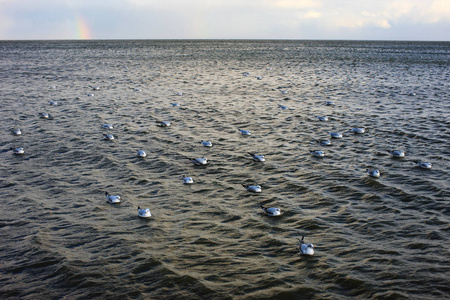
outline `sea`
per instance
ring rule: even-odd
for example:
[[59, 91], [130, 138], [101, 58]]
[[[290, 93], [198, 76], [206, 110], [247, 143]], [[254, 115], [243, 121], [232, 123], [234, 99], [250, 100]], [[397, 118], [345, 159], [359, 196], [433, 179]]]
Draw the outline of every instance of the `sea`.
[[[399, 299], [450, 299], [450, 42], [283, 40], [63, 40], [55, 41], [0, 41], [0, 299]], [[314, 245], [314, 256], [302, 255], [298, 247], [301, 239]], [[281, 216], [267, 216], [261, 207], [280, 207]], [[138, 207], [149, 208], [153, 217], [146, 219], [138, 217]], [[119, 204], [108, 203], [105, 193], [122, 196]], [[248, 192], [244, 185], [261, 185], [262, 193]], [[207, 157], [208, 165], [195, 165], [191, 159]], [[380, 178], [369, 177], [367, 169], [380, 170]], [[265, 156], [265, 162], [254, 161], [249, 153]], [[194, 184], [183, 184], [182, 175], [193, 177]], [[405, 157], [393, 157], [389, 151], [405, 151]], [[24, 148], [24, 155], [15, 155], [10, 148]], [[431, 169], [420, 168], [416, 162], [432, 163]], [[333, 144], [325, 147], [316, 141], [330, 140]], [[311, 151], [324, 151], [324, 157], [315, 157]], [[146, 158], [137, 157], [138, 149], [147, 152]], [[330, 132], [342, 133], [342, 138], [331, 138]], [[365, 128], [365, 133], [353, 133], [353, 128]], [[104, 134], [113, 134], [115, 140], [104, 140]], [[204, 147], [201, 141], [212, 141], [213, 147]], [[16, 136], [11, 132], [20, 128], [23, 134]], [[162, 127], [160, 122], [170, 122], [171, 127]], [[239, 130], [249, 130], [252, 135], [243, 135]], [[112, 123], [112, 130], [101, 127]]]

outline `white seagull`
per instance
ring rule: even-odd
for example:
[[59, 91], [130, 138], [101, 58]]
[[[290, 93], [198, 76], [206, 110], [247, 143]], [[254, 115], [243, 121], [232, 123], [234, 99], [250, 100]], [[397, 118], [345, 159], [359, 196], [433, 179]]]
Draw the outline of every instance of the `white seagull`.
[[254, 193], [258, 193], [262, 192], [261, 186], [259, 185], [246, 185], [242, 184], [243, 187], [247, 189], [247, 191], [254, 192]]
[[58, 104], [58, 102], [54, 101], [48, 101], [49, 104], [53, 106], [57, 106]]
[[113, 204], [120, 203], [121, 201], [121, 197], [118, 195], [109, 195], [107, 191], [105, 191], [106, 199], [107, 197], [107, 202]]
[[242, 135], [251, 135], [251, 132], [248, 130], [238, 129]]
[[22, 134], [22, 133], [20, 129], [17, 129], [12, 131], [13, 135], [14, 135], [18, 136]]
[[324, 151], [316, 150], [310, 150], [310, 154], [311, 154], [316, 157], [324, 157], [325, 154]]
[[265, 213], [269, 216], [280, 216], [282, 212], [281, 212], [280, 208], [276, 207], [265, 207], [261, 205], [261, 207]]
[[146, 152], [142, 150], [138, 150], [137, 152], [137, 156], [143, 158], [145, 158], [147, 156]]
[[190, 161], [196, 165], [207, 165], [208, 163], [208, 162], [207, 158], [203, 157], [204, 158], [190, 158]]
[[157, 126], [163, 127], [167, 127], [171, 126], [171, 123], [168, 121], [158, 121], [157, 124]]
[[330, 105], [334, 105], [334, 102], [332, 101], [325, 101], [325, 105], [332, 106]]
[[342, 133], [338, 132], [330, 132], [330, 136], [333, 138], [334, 138], [338, 139], [343, 137]]
[[366, 169], [367, 174], [371, 177], [378, 178], [380, 177], [380, 171], [375, 169]]
[[183, 178], [183, 183], [186, 184], [192, 184], [194, 182], [192, 178], [193, 177], [189, 177], [185, 175], [183, 175], [182, 180]]
[[139, 207], [141, 206], [138, 206], [138, 216], [142, 218], [150, 218], [152, 216], [149, 208], [143, 209]]
[[114, 140], [114, 136], [111, 134], [103, 134], [104, 140], [110, 140], [108, 141], [113, 140]]
[[48, 119], [49, 118], [49, 114], [47, 113], [39, 113], [39, 116], [44, 119]]
[[107, 129], [113, 129], [113, 125], [111, 124], [104, 124], [103, 123], [102, 128]]
[[431, 169], [432, 165], [430, 162], [424, 162], [418, 161], [414, 161], [415, 164], [420, 167], [426, 169]]
[[264, 162], [265, 160], [265, 159], [264, 155], [258, 155], [248, 152], [248, 155], [249, 153], [252, 157], [254, 161], [260, 162]]
[[394, 150], [392, 151], [388, 150], [386, 151], [394, 157], [401, 158], [405, 156], [405, 152], [402, 150]]
[[305, 243], [304, 241], [304, 237], [303, 235], [301, 240], [298, 241], [300, 242], [299, 246], [299, 250], [301, 254], [306, 255], [313, 255], [314, 253], [314, 248], [315, 248], [313, 244], [309, 243]]
[[201, 141], [201, 144], [206, 147], [212, 147], [213, 145], [211, 141]]
[[328, 121], [328, 117], [326, 116], [324, 117], [318, 116], [315, 117], [320, 121]]
[[321, 140], [319, 141], [318, 139], [317, 143], [323, 146], [331, 146], [332, 144], [333, 143], [329, 140]]
[[365, 128], [352, 128], [351, 131], [356, 134], [361, 134], [365, 132]]
[[23, 155], [24, 153], [24, 149], [22, 148], [11, 148], [11, 149], [13, 153], [13, 154], [18, 155]]

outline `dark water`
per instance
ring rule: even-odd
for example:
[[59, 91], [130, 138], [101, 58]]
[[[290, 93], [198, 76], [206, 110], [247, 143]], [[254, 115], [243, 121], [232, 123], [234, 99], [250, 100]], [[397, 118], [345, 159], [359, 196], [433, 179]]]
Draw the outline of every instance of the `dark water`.
[[[1, 97], [0, 208], [0, 298], [5, 299], [444, 299], [450, 297], [449, 187], [450, 131], [450, 43], [311, 41], [51, 41], [43, 42], [0, 42]], [[303, 237], [317, 246], [315, 256], [300, 256], [297, 239]], [[315, 139], [328, 139], [331, 131], [343, 131], [344, 137], [329, 147], [316, 145]], [[279, 206], [285, 213], [279, 218], [265, 216], [259, 205]], [[187, 158], [205, 156], [211, 161], [207, 167], [195, 167]], [[149, 220], [137, 218], [137, 206], [150, 208], [154, 217]], [[113, 205], [106, 202], [105, 191], [122, 196], [122, 204]], [[262, 194], [250, 194], [240, 184], [261, 184]], [[248, 152], [266, 154], [265, 163], [252, 162]], [[373, 180], [364, 172], [368, 168], [380, 169], [382, 177]], [[392, 158], [385, 150], [406, 150], [405, 158]], [[432, 169], [422, 169], [414, 165], [415, 159], [433, 163]], [[194, 185], [182, 185], [182, 174], [194, 177]], [[24, 147], [24, 156], [13, 156], [10, 147]], [[349, 131], [354, 127], [366, 127], [366, 133], [357, 136]], [[325, 150], [324, 158], [311, 157], [309, 150]], [[162, 128], [155, 125], [157, 120], [172, 122], [172, 127]], [[102, 141], [102, 133], [114, 133], [115, 141]], [[238, 128], [252, 130], [252, 136], [240, 136]], [[200, 140], [212, 140], [213, 148], [202, 147]], [[145, 159], [136, 158], [137, 149], [149, 153]], [[39, 119], [38, 112], [49, 112], [50, 120]], [[22, 128], [22, 137], [10, 134], [14, 128]], [[107, 131], [100, 126], [111, 122], [115, 128]], [[315, 116], [329, 116], [328, 122], [319, 122]], [[58, 106], [50, 106], [47, 101], [58, 101]], [[326, 106], [323, 101], [334, 101], [334, 106]], [[173, 101], [182, 105], [172, 108]]]

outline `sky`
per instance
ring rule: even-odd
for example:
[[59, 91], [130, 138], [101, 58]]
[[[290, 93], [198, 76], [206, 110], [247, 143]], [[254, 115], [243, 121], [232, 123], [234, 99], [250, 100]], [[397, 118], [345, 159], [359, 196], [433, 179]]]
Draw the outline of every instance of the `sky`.
[[0, 0], [0, 40], [48, 40], [71, 39], [268, 39], [359, 40], [408, 40], [431, 41], [450, 41], [450, 0]]

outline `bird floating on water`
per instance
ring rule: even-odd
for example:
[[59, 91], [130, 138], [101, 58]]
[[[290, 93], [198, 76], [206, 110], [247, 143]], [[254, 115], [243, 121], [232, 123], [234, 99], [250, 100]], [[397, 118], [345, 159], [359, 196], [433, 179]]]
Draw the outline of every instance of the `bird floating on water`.
[[334, 105], [334, 102], [332, 101], [325, 101], [325, 103], [324, 101], [325, 105], [329, 106]]
[[96, 86], [97, 87], [92, 87], [92, 90], [100, 90], [100, 87]]
[[171, 125], [172, 124], [168, 121], [157, 121], [157, 126], [164, 127], [170, 127]]
[[317, 140], [316, 142], [321, 145], [324, 146], [331, 146], [332, 144], [333, 143], [329, 140]]
[[106, 140], [110, 141], [115, 139], [113, 135], [111, 134], [103, 134], [104, 140]]
[[194, 182], [192, 177], [189, 177], [185, 175], [182, 176], [183, 182], [185, 184], [192, 184]]
[[304, 241], [304, 237], [303, 235], [301, 240], [298, 241], [300, 242], [299, 246], [299, 250], [301, 254], [306, 255], [313, 255], [314, 253], [314, 248], [315, 248], [313, 244], [309, 243], [305, 243]]
[[247, 191], [254, 192], [254, 193], [258, 193], [262, 192], [262, 189], [260, 185], [246, 185], [242, 184], [243, 187], [247, 189]]
[[18, 136], [22, 134], [21, 129], [18, 128], [18, 129], [12, 131], [12, 134]]
[[190, 161], [194, 163], [196, 165], [207, 165], [208, 163], [208, 162], [207, 158], [203, 157], [204, 158], [190, 158]]
[[206, 147], [212, 147], [213, 145], [211, 141], [201, 141], [201, 144]]
[[175, 95], [180, 96], [184, 95], [183, 94], [182, 92], [178, 92], [176, 93], [175, 94]]
[[327, 116], [321, 117], [323, 116], [316, 116], [316, 118], [320, 121], [328, 121], [328, 117]]
[[420, 167], [426, 169], [430, 169], [432, 168], [432, 164], [429, 162], [414, 161], [415, 164]]
[[333, 138], [338, 139], [343, 137], [342, 133], [338, 132], [330, 132], [330, 136]]
[[92, 93], [87, 94], [88, 97], [92, 97], [96, 96]]
[[379, 178], [380, 176], [380, 171], [376, 169], [366, 169], [367, 174], [371, 177], [375, 178]]
[[48, 101], [49, 104], [53, 106], [57, 106], [58, 104], [58, 102], [54, 101]]
[[13, 153], [13, 154], [18, 155], [23, 155], [24, 153], [24, 149], [22, 148], [11, 148], [11, 149]]
[[310, 154], [311, 154], [316, 157], [324, 157], [325, 154], [324, 151], [316, 150], [310, 150]]
[[351, 131], [356, 134], [361, 134], [365, 132], [365, 128], [352, 128]]
[[289, 108], [288, 107], [283, 105], [279, 105], [279, 108], [283, 110], [288, 110]]
[[250, 154], [252, 156], [253, 160], [259, 162], [263, 162], [265, 161], [265, 157], [264, 155], [260, 155], [254, 154], [250, 152], [247, 153]]
[[102, 128], [107, 129], [113, 129], [113, 125], [111, 124], [104, 124], [103, 123]]
[[40, 118], [47, 119], [49, 118], [49, 114], [47, 113], [39, 113]]
[[242, 135], [251, 135], [251, 132], [249, 130], [245, 130], [238, 128], [238, 129]]
[[138, 206], [138, 216], [142, 218], [150, 218], [152, 216], [149, 208], [143, 209], [139, 207], [141, 206]]
[[280, 216], [282, 212], [281, 212], [280, 208], [276, 207], [265, 207], [261, 205], [262, 210], [269, 216]]
[[176, 107], [180, 106], [180, 103], [172, 103], [170, 104], [174, 107]]
[[137, 156], [143, 158], [145, 158], [147, 156], [146, 152], [142, 150], [138, 150], [137, 152]]
[[120, 203], [121, 201], [121, 197], [118, 195], [109, 195], [107, 191], [105, 191], [106, 199], [107, 197], [107, 202], [113, 204]]
[[387, 150], [388, 153], [392, 155], [392, 156], [397, 158], [401, 158], [405, 156], [405, 152], [402, 150]]

